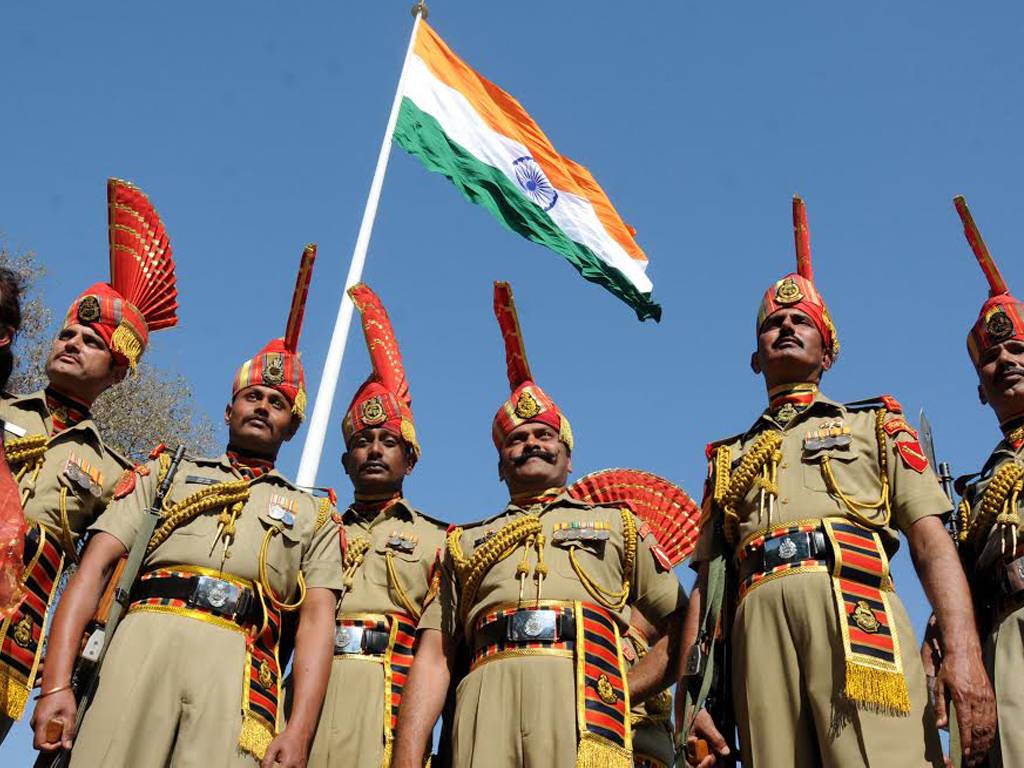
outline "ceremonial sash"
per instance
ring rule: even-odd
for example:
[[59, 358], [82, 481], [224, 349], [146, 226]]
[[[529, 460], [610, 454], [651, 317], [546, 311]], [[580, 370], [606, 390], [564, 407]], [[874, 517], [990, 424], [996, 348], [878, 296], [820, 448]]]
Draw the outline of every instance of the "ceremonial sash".
[[626, 684], [626, 673], [618, 627], [613, 617], [607, 610], [592, 604], [576, 602], [576, 652], [575, 665], [577, 694], [576, 699], [579, 740], [576, 768], [631, 768], [633, 765], [629, 694]]
[[887, 557], [877, 533], [848, 521], [833, 518], [823, 520], [824, 529], [833, 546], [834, 562], [832, 580], [845, 656], [845, 696], [856, 704], [885, 713], [905, 715], [910, 713], [909, 693], [903, 670], [898, 637], [888, 595], [892, 588]]
[[212, 576], [250, 590], [261, 599], [263, 619], [261, 625], [240, 624], [230, 619], [190, 605], [185, 599], [151, 597], [131, 602], [129, 612], [156, 612], [183, 616], [242, 633], [246, 636], [246, 652], [242, 693], [242, 725], [238, 741], [239, 747], [261, 761], [273, 739], [280, 730], [281, 673], [278, 652], [281, 630], [281, 612], [262, 597], [262, 591], [250, 581], [200, 567], [179, 566], [172, 569], [158, 569], [144, 574], [139, 581], [170, 577], [189, 578], [199, 574]]
[[21, 718], [36, 676], [46, 629], [49, 607], [54, 598], [64, 563], [63, 551], [46, 528], [38, 523], [30, 523], [30, 534], [26, 536], [24, 556], [25, 567], [21, 581], [23, 595], [20, 603], [13, 613], [0, 624], [0, 714], [14, 720]]
[[413, 661], [416, 632], [416, 622], [404, 614], [393, 613], [387, 615], [390, 634], [388, 648], [384, 655], [385, 690], [384, 701], [384, 748], [382, 768], [389, 768], [393, 749], [394, 735], [396, 731], [400, 706], [409, 671]]

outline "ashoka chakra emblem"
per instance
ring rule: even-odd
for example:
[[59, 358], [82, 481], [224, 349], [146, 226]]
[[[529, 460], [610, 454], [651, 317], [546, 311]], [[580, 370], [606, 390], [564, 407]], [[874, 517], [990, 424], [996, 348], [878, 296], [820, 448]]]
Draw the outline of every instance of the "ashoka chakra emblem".
[[558, 199], [558, 194], [534, 159], [528, 155], [516, 159], [513, 163], [513, 168], [516, 180], [526, 196], [545, 211], [550, 210], [556, 203]]

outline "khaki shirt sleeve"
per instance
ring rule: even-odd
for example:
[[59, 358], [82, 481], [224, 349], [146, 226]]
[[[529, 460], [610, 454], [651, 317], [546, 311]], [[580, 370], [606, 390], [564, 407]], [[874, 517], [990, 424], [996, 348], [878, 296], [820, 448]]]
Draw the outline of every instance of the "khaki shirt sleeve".
[[911, 467], [901, 454], [896, 445], [897, 441], [910, 442], [914, 444], [914, 450], [923, 453], [919, 442], [911, 435], [901, 432], [893, 438], [886, 436], [888, 451], [888, 470], [890, 485], [890, 502], [892, 513], [891, 525], [905, 533], [919, 519], [930, 516], [941, 516], [950, 512], [953, 507], [943, 491], [939, 480], [929, 463], [921, 473]]
[[701, 563], [709, 561], [713, 555], [713, 538], [714, 524], [712, 519], [713, 511], [713, 502], [710, 495], [705, 495], [702, 505], [699, 534], [695, 547], [690, 556], [690, 565], [694, 570], [698, 570]]
[[90, 533], [103, 532], [113, 536], [119, 540], [126, 550], [130, 549], [146, 513], [156, 494], [156, 478], [159, 471], [159, 462], [153, 461], [145, 465], [149, 471], [145, 474], [135, 473], [135, 487], [130, 493], [121, 498], [112, 500], [104, 511], [88, 529]]
[[[342, 575], [342, 564], [338, 526], [329, 517], [326, 522], [315, 529], [310, 544], [304, 552], [300, 568], [308, 588], [324, 588], [340, 592], [343, 584]], [[318, 513], [321, 505], [317, 504]]]
[[637, 556], [634, 568], [633, 605], [640, 610], [649, 621], [656, 624], [661, 622], [672, 613], [686, 605], [686, 598], [682, 586], [672, 571], [664, 571], [651, 549], [657, 543], [652, 533], [642, 538], [638, 534]]
[[438, 589], [426, 603], [418, 624], [418, 630], [431, 629], [440, 631], [452, 638], [459, 638], [459, 623], [457, 619], [459, 611], [458, 593], [459, 591], [457, 578], [454, 569], [454, 563], [446, 546], [441, 561], [441, 566]]

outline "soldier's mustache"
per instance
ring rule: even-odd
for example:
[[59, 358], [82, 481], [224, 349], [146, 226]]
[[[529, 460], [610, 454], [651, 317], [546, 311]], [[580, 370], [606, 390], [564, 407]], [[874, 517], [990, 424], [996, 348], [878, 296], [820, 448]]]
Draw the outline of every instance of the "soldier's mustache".
[[522, 465], [531, 458], [537, 457], [542, 459], [548, 463], [554, 464], [556, 460], [556, 455], [550, 452], [541, 450], [527, 452], [513, 460], [514, 465], [518, 467]]

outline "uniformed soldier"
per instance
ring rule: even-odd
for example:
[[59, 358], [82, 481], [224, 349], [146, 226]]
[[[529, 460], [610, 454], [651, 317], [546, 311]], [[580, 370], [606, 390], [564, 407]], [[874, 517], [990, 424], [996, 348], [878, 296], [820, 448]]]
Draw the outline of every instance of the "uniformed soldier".
[[97, 397], [133, 370], [145, 348], [150, 332], [177, 324], [174, 264], [170, 246], [159, 216], [144, 194], [126, 181], [108, 180], [111, 282], [93, 284], [71, 304], [46, 363], [47, 389], [28, 395], [0, 394], [0, 418], [4, 422], [6, 456], [20, 487], [24, 512], [29, 524], [24, 549], [23, 599], [14, 613], [0, 623], [0, 739], [23, 712], [39, 666], [48, 612], [65, 566], [76, 560], [79, 537], [108, 504], [117, 480], [131, 464], [103, 442], [89, 409]]
[[533, 380], [527, 363], [509, 285], [495, 285], [495, 309], [504, 338], [512, 396], [499, 410], [491, 430], [499, 455], [499, 474], [512, 496], [505, 510], [491, 519], [449, 533], [437, 600], [430, 601], [419, 623], [419, 644], [401, 710], [395, 765], [407, 768], [418, 766], [445, 698], [458, 643], [463, 642], [472, 659], [467, 676], [458, 684], [453, 727], [454, 768], [553, 768], [603, 766], [622, 768], [633, 765], [629, 716], [631, 695], [638, 702], [668, 685], [667, 636], [630, 673], [627, 681], [621, 639], [629, 624], [630, 605], [662, 633], [673, 627], [684, 598], [678, 580], [655, 559], [653, 536], [640, 537], [636, 520], [628, 510], [578, 501], [564, 492], [571, 466], [572, 432], [566, 417]]
[[[729, 629], [732, 692], [744, 766], [941, 766], [943, 759], [911, 625], [891, 582], [889, 563], [903, 531], [924, 588], [940, 620], [956, 637], [949, 650], [955, 661], [945, 680], [963, 714], [964, 745], [975, 760], [991, 743], [994, 711], [970, 614], [970, 598], [954, 549], [939, 517], [950, 507], [898, 402], [887, 396], [842, 406], [822, 395], [817, 386], [840, 352], [836, 329], [813, 281], [805, 211], [801, 199], [793, 199], [798, 271], [775, 282], [765, 293], [757, 318], [757, 348], [750, 361], [754, 372], [764, 376], [770, 404], [747, 432], [710, 445], [702, 534], [692, 559], [701, 576], [690, 603], [684, 647], [699, 639], [690, 670], [700, 682], [718, 618], [713, 611], [702, 626], [705, 599], [712, 601], [721, 586], [726, 561], [734, 568], [735, 580], [726, 587], [737, 604]], [[700, 765], [712, 765], [727, 749], [703, 712], [694, 734], [709, 737], [713, 751]]]
[[347, 449], [341, 460], [354, 488], [354, 501], [338, 520], [344, 572], [343, 590], [337, 607], [334, 657], [329, 685], [309, 760], [311, 768], [338, 766], [387, 767], [390, 763], [402, 692], [412, 658], [416, 626], [437, 574], [438, 557], [444, 544], [446, 526], [416, 510], [403, 495], [403, 480], [413, 469], [421, 453], [414, 425], [408, 384], [395, 335], [384, 307], [370, 288], [360, 283], [348, 291], [360, 313], [373, 372], [356, 393], [341, 424]]
[[[0, 427], [0, 617], [5, 617], [17, 607], [21, 600], [20, 582], [24, 571], [24, 539], [27, 526], [20, 500], [20, 490], [10, 470], [3, 448], [3, 431]], [[0, 391], [5, 390], [14, 364], [12, 348], [15, 337], [21, 325], [21, 308], [20, 304], [21, 286], [17, 276], [11, 269], [0, 267]]]
[[[158, 527], [148, 543], [141, 576], [135, 583], [127, 614], [111, 642], [94, 700], [75, 739], [75, 702], [69, 687], [79, 639], [115, 562], [130, 546], [169, 463], [166, 452], [128, 476], [115, 493], [115, 500], [90, 529], [93, 535], [55, 615], [39, 703], [33, 718], [36, 746], [47, 749], [74, 744], [70, 765], [143, 768], [182, 765], [293, 767], [304, 765], [329, 674], [335, 593], [341, 585], [337, 532], [325, 523], [331, 507], [296, 488], [273, 467], [279, 448], [296, 433], [304, 414], [305, 388], [297, 346], [315, 246], [306, 247], [286, 333], [240, 367], [233, 381], [231, 402], [224, 411], [229, 437], [226, 453], [216, 458], [185, 458], [174, 477]], [[282, 614], [299, 610], [293, 667], [295, 695], [288, 726], [281, 732], [279, 645]], [[56, 719], [65, 723], [61, 740], [51, 742], [46, 725]]]
[[[967, 338], [968, 353], [978, 373], [980, 402], [989, 405], [997, 416], [1004, 436], [978, 474], [968, 478], [959, 512], [960, 551], [977, 601], [978, 624], [983, 636], [986, 666], [994, 686], [998, 716], [998, 737], [989, 757], [992, 766], [1024, 766], [1024, 696], [1020, 683], [1024, 670], [1024, 548], [1019, 544], [1020, 512], [1019, 496], [1024, 476], [1024, 305], [1012, 295], [979, 234], [962, 196], [954, 201], [964, 221], [965, 233], [988, 280], [991, 292]], [[943, 646], [949, 644], [950, 629], [943, 627]], [[942, 668], [948, 664], [948, 657], [942, 660]]]

